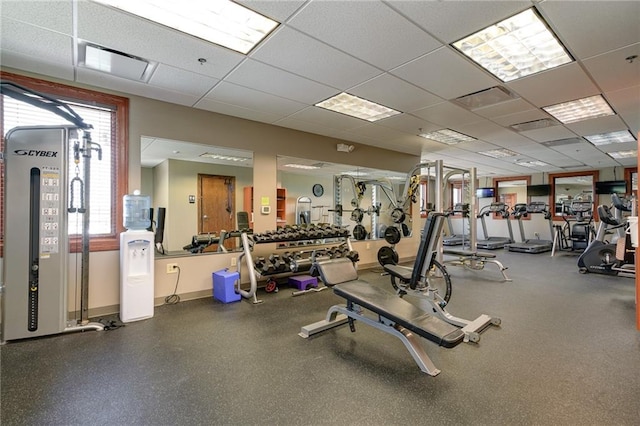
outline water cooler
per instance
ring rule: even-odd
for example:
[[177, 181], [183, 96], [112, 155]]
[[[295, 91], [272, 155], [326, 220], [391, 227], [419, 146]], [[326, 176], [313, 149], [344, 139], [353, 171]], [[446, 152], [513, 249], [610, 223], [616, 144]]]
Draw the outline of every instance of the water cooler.
[[142, 195], [136, 190], [133, 195], [124, 195], [124, 227], [128, 230], [120, 234], [120, 271], [121, 275], [120, 298], [120, 320], [125, 323], [150, 318], [154, 316], [154, 234], [147, 230], [150, 226], [150, 197]]

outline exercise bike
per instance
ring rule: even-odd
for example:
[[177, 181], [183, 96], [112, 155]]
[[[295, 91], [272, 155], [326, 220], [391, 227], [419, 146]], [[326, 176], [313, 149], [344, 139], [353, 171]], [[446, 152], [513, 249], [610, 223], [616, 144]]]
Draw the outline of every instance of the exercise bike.
[[[630, 237], [626, 232], [627, 224], [623, 216], [623, 212], [631, 212], [635, 202], [635, 198], [625, 199], [616, 194], [612, 194], [612, 202], [615, 209], [614, 214], [607, 205], [601, 205], [597, 208], [600, 221], [596, 237], [583, 252], [578, 260], [579, 272], [583, 274], [590, 273], [595, 273], [607, 275], [619, 275], [631, 277], [635, 277], [635, 265], [634, 250], [630, 248]], [[605, 240], [607, 232], [615, 231], [618, 240], [611, 242]]]

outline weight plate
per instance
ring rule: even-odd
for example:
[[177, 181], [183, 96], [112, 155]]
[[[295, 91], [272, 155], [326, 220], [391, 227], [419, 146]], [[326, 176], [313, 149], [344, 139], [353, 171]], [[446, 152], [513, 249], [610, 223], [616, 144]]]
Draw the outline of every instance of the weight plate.
[[406, 223], [402, 223], [401, 225], [402, 229], [402, 233], [404, 237], [409, 237], [411, 232], [407, 224]]
[[360, 223], [363, 219], [364, 215], [364, 211], [362, 209], [358, 208], [357, 208], [353, 210], [351, 214], [351, 220], [355, 222]]
[[366, 238], [367, 232], [364, 226], [363, 226], [359, 224], [354, 227], [353, 231], [353, 235], [356, 240], [363, 240]]
[[379, 249], [377, 256], [379, 263], [383, 266], [387, 264], [397, 264], [399, 260], [397, 252], [391, 247], [385, 246]]
[[394, 226], [390, 226], [388, 227], [387, 227], [384, 233], [384, 239], [390, 244], [396, 244], [401, 240], [401, 236], [400, 232], [398, 228]]
[[406, 216], [403, 210], [399, 208], [395, 208], [391, 213], [391, 217], [394, 223], [401, 223], [405, 221]]

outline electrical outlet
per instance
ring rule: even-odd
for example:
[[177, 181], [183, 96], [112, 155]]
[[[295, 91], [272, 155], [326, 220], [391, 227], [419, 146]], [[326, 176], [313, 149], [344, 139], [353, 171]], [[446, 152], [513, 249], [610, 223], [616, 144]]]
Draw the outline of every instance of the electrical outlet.
[[167, 274], [170, 274], [177, 273], [178, 269], [178, 264], [176, 263], [168, 263], [166, 266], [167, 269], [166, 270]]
[[231, 260], [231, 265], [232, 267], [237, 265], [237, 259], [236, 257], [232, 257]]
[[366, 243], [366, 249], [369, 250], [370, 248], [370, 243]]

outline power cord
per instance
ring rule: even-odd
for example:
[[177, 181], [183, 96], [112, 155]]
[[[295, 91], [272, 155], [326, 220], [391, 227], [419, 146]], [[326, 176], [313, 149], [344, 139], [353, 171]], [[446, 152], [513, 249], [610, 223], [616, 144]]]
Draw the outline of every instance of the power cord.
[[180, 298], [178, 294], [177, 295], [177, 290], [181, 272], [180, 267], [176, 265], [177, 273], [176, 283], [175, 286], [173, 294], [169, 295], [170, 296], [165, 297], [164, 302], [165, 300], [165, 304], [169, 305], [176, 304], [180, 302]]

